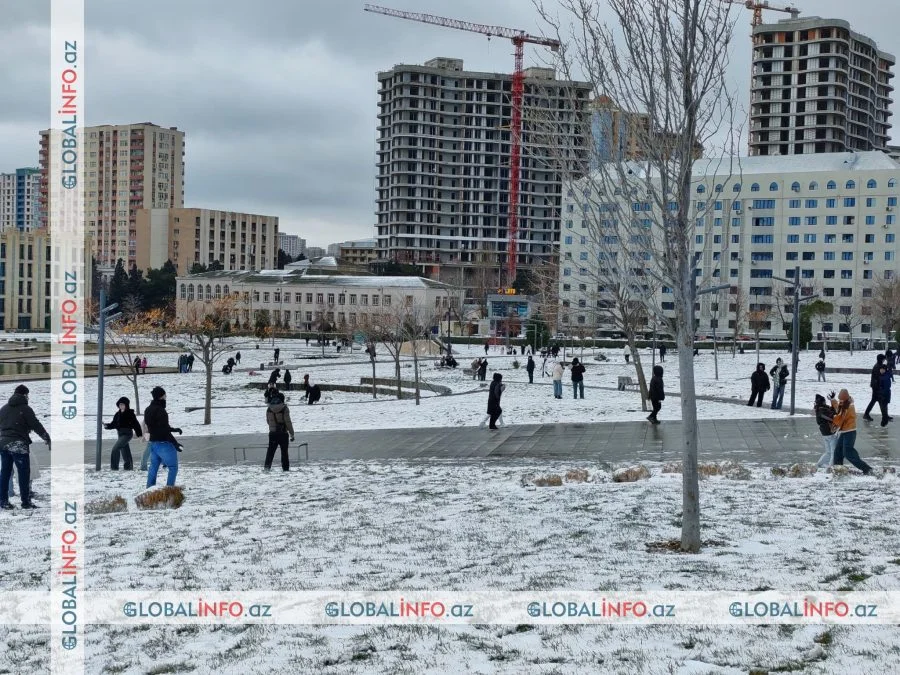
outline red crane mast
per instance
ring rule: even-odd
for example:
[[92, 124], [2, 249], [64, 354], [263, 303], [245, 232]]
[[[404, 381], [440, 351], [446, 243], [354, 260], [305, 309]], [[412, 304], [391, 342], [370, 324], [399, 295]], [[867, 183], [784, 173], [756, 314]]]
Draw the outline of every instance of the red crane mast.
[[507, 265], [507, 288], [512, 288], [516, 275], [518, 227], [518, 216], [520, 181], [522, 111], [524, 94], [524, 47], [526, 43], [545, 46], [557, 51], [561, 45], [559, 41], [529, 34], [521, 30], [475, 23], [426, 14], [393, 9], [369, 4], [365, 4], [364, 11], [460, 30], [482, 34], [491, 37], [503, 37], [511, 40], [514, 46], [514, 69], [512, 79], [511, 104], [509, 187]]

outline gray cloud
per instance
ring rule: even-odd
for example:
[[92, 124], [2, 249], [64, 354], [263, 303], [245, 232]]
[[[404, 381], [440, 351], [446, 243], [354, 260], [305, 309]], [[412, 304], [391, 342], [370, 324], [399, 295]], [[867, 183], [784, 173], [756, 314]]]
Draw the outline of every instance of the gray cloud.
[[[461, 56], [472, 69], [508, 72], [513, 64], [509, 42], [362, 12], [363, 0], [155, 0], [147, 11], [136, 11], [135, 3], [118, 0], [86, 0], [87, 123], [91, 124], [148, 121], [186, 131], [186, 205], [237, 209], [281, 216], [282, 229], [300, 234], [316, 245], [373, 235], [376, 103], [376, 73], [399, 63], [419, 63], [434, 56]], [[0, 59], [11, 66], [0, 71], [0, 91], [5, 92], [0, 116], [0, 171], [37, 163], [38, 131], [46, 127], [49, 112], [48, 47], [49, 3], [5, 3], [0, 35]], [[538, 17], [529, 0], [378, 0], [395, 7], [540, 32]], [[900, 21], [900, 6], [871, 2], [855, 6], [849, 19], [856, 30], [869, 34], [887, 51], [899, 51], [893, 29]], [[740, 29], [731, 68], [736, 90], [745, 102], [749, 67], [750, 40]], [[848, 17], [846, 2], [820, 0], [814, 12], [822, 16]]]

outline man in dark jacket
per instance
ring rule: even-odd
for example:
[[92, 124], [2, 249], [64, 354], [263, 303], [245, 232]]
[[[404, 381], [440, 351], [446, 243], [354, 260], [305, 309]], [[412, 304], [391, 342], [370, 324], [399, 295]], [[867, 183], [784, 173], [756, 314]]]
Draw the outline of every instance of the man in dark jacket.
[[487, 358], [481, 360], [478, 370], [478, 377], [480, 381], [485, 381], [486, 377], [486, 373], [488, 365]]
[[115, 471], [119, 469], [120, 453], [124, 461], [124, 470], [128, 471], [133, 470], [133, 461], [130, 446], [132, 438], [142, 436], [142, 431], [134, 410], [130, 409], [130, 400], [126, 397], [121, 397], [117, 402], [117, 410], [111, 422], [104, 425], [107, 430], [117, 430], [118, 438], [111, 451], [111, 469]]
[[307, 391], [308, 395], [307, 400], [308, 405], [313, 405], [321, 399], [321, 389], [318, 384], [315, 384], [308, 386]]
[[580, 362], [578, 358], [574, 358], [570, 370], [574, 393], [574, 398], [579, 398], [579, 390], [580, 392], [580, 398], [584, 400], [584, 387], [583, 383], [585, 368]]
[[783, 363], [781, 358], [778, 358], [770, 373], [772, 380], [773, 392], [771, 409], [781, 409], [785, 390], [788, 378], [790, 373], [788, 367]]
[[769, 377], [766, 372], [766, 368], [764, 363], [758, 363], [756, 371], [751, 376], [751, 396], [747, 406], [753, 406], [755, 401], [757, 407], [761, 407], [765, 392], [770, 388]]
[[500, 405], [501, 396], [506, 387], [502, 383], [502, 374], [498, 373], [494, 373], [492, 382], [489, 388], [489, 393], [487, 411], [489, 418], [489, 428], [493, 430], [497, 430], [496, 422], [502, 413], [502, 409]]
[[667, 352], [667, 347], [663, 344], [661, 344], [659, 348], [659, 353], [660, 361], [663, 362], [665, 361], [665, 357]]
[[815, 365], [815, 369], [818, 374], [818, 381], [822, 382], [826, 381], [825, 375], [825, 371], [826, 365], [824, 359], [820, 359]]
[[[814, 410], [816, 417], [816, 422], [820, 430], [825, 448], [824, 452], [817, 463], [817, 467], [826, 467], [832, 465], [834, 458], [834, 450], [837, 437], [835, 434], [833, 421], [834, 415], [834, 410], [822, 395], [816, 393]], [[834, 391], [830, 396], [834, 399]]]
[[268, 381], [269, 384], [275, 384], [281, 376], [281, 372], [279, 368], [275, 368], [272, 372]]
[[880, 379], [880, 369], [886, 358], [884, 354], [878, 354], [876, 358], [876, 364], [872, 367], [870, 379], [870, 389], [872, 390], [871, 399], [864, 412], [863, 419], [868, 421], [872, 421], [870, 413], [873, 408], [879, 401], [881, 384]]
[[649, 390], [649, 395], [652, 407], [652, 413], [646, 418], [653, 424], [660, 424], [657, 416], [661, 408], [661, 403], [665, 398], [663, 377], [664, 373], [662, 366], [657, 365], [653, 367], [653, 374], [650, 381]]
[[161, 387], [157, 386], [151, 392], [152, 400], [144, 413], [144, 440], [148, 442], [150, 461], [146, 486], [148, 488], [155, 486], [160, 463], [168, 467], [168, 472], [166, 486], [174, 485], [178, 470], [178, 458], [177, 454], [182, 448], [174, 438], [173, 432], [182, 433], [182, 429], [171, 427], [166, 409], [166, 391]]
[[28, 403], [29, 389], [24, 385], [19, 385], [15, 389], [7, 404], [0, 408], [0, 508], [8, 510], [15, 508], [9, 503], [9, 485], [14, 464], [17, 470], [21, 501], [23, 510], [37, 508], [31, 501], [30, 482], [30, 466], [29, 447], [31, 443], [30, 433], [34, 432], [46, 442], [50, 451], [51, 440], [49, 435], [37, 418]]
[[526, 366], [526, 370], [528, 374], [529, 379], [529, 383], [533, 383], [533, 375], [535, 368], [535, 363], [532, 356], [529, 354]]
[[286, 406], [283, 394], [278, 392], [270, 400], [266, 413], [266, 419], [269, 429], [269, 438], [264, 467], [267, 472], [271, 469], [276, 447], [280, 447], [281, 457], [281, 463], [283, 471], [289, 471], [288, 441], [294, 442], [294, 431], [288, 407]]
[[242, 352], [238, 351], [235, 356], [235, 360], [238, 365], [240, 364], [241, 358], [241, 353]]
[[283, 380], [285, 384], [285, 388], [289, 391], [291, 390], [292, 375], [291, 375], [290, 371], [286, 369], [284, 375]]
[[879, 380], [880, 384], [879, 389], [879, 405], [882, 416], [881, 423], [882, 427], [886, 426], [892, 418], [888, 413], [888, 408], [891, 398], [892, 375], [888, 368], [887, 361], [881, 365]]

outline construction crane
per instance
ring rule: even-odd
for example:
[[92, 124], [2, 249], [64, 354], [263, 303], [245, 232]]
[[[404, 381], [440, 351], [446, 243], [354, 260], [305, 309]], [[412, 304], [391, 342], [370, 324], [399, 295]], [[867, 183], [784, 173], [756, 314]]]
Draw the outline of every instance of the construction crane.
[[523, 69], [524, 45], [528, 43], [549, 47], [554, 52], [559, 50], [561, 43], [556, 40], [530, 35], [524, 31], [500, 26], [493, 26], [452, 19], [428, 14], [398, 10], [374, 5], [365, 4], [364, 11], [460, 30], [482, 34], [488, 37], [503, 37], [511, 40], [514, 46], [514, 70], [512, 78], [510, 143], [507, 273], [507, 289], [512, 287], [516, 277], [520, 172], [522, 112], [524, 93], [524, 73]]
[[766, 0], [761, 1], [747, 0], [721, 0], [727, 3], [741, 5], [749, 9], [753, 10], [753, 17], [751, 21], [751, 26], [755, 28], [763, 23], [762, 10], [768, 10], [777, 11], [791, 14], [791, 18], [795, 19], [799, 16], [800, 12], [798, 8], [791, 6], [783, 7], [772, 5]]

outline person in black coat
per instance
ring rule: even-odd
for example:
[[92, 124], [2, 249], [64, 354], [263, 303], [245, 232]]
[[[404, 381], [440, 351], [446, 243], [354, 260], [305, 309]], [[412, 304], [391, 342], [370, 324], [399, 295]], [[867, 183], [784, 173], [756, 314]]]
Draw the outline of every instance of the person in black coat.
[[272, 372], [268, 381], [269, 384], [275, 384], [281, 376], [281, 372], [279, 368], [275, 368]]
[[241, 358], [241, 353], [242, 352], [238, 351], [235, 356], [235, 360], [238, 365], [240, 364]]
[[311, 405], [317, 402], [321, 399], [321, 390], [318, 384], [309, 386], [307, 390], [308, 394], [307, 401], [308, 405]]
[[503, 412], [500, 406], [500, 402], [502, 394], [506, 387], [502, 383], [502, 374], [498, 373], [494, 373], [492, 381], [489, 390], [487, 412], [490, 418], [489, 423], [489, 428], [493, 430], [498, 430], [496, 424], [497, 420]]
[[764, 363], [758, 363], [756, 371], [751, 376], [751, 396], [747, 406], [753, 406], [755, 401], [757, 407], [761, 407], [765, 392], [769, 390], [770, 386], [769, 376], [766, 372], [766, 368]]
[[286, 369], [283, 378], [285, 385], [286, 389], [290, 391], [291, 389], [292, 376], [289, 370]]
[[533, 375], [535, 368], [535, 363], [531, 355], [529, 355], [526, 366], [526, 370], [528, 374], [529, 383], [533, 383]]
[[29, 389], [24, 385], [19, 385], [15, 389], [7, 404], [0, 408], [0, 508], [10, 510], [14, 508], [9, 502], [9, 485], [14, 464], [17, 470], [22, 508], [27, 509], [37, 508], [31, 501], [30, 480], [30, 432], [35, 432], [46, 442], [50, 451], [51, 438], [28, 404]]
[[653, 374], [650, 381], [649, 390], [649, 395], [652, 407], [652, 412], [647, 418], [652, 424], [659, 424], [657, 416], [661, 408], [661, 403], [665, 398], [663, 377], [664, 373], [662, 366], [657, 365], [653, 367]]
[[480, 381], [485, 381], [486, 377], [486, 373], [488, 365], [487, 359], [482, 359], [478, 369], [478, 377]]
[[571, 376], [571, 380], [573, 384], [573, 390], [574, 398], [578, 398], [580, 392], [580, 398], [584, 400], [584, 386], [583, 382], [585, 370], [585, 367], [580, 363], [578, 358], [574, 358], [570, 370]]
[[879, 402], [881, 386], [880, 379], [880, 370], [887, 357], [883, 354], [878, 354], [876, 358], [876, 364], [872, 367], [870, 379], [870, 387], [872, 391], [871, 398], [864, 412], [863, 419], [868, 421], [872, 421], [870, 413], [874, 406]]
[[144, 437], [148, 444], [149, 460], [150, 460], [146, 485], [147, 490], [156, 484], [159, 465], [165, 465], [168, 469], [166, 486], [173, 486], [177, 476], [179, 463], [177, 453], [182, 451], [182, 446], [175, 440], [173, 433], [182, 434], [182, 429], [170, 426], [168, 414], [166, 410], [166, 392], [162, 387], [156, 386], [151, 392], [152, 400], [149, 406], [144, 410]]
[[663, 343], [659, 348], [659, 353], [660, 361], [663, 362], [665, 361], [665, 357], [667, 352], [667, 348]]
[[123, 468], [127, 471], [133, 470], [133, 460], [130, 447], [130, 441], [135, 437], [140, 438], [142, 434], [141, 426], [134, 410], [130, 408], [130, 400], [126, 397], [122, 397], [116, 402], [117, 410], [110, 422], [104, 425], [107, 430], [116, 430], [118, 434], [117, 440], [111, 451], [111, 470], [118, 471], [120, 454], [123, 460]]

